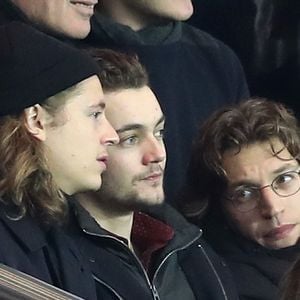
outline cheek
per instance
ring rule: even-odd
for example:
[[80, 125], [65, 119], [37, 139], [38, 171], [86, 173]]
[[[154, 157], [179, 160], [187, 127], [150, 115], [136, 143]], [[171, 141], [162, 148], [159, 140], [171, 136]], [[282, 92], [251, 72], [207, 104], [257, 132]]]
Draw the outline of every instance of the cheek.
[[[298, 192], [298, 193], [290, 197], [290, 199], [287, 198], [285, 202], [285, 209], [289, 211], [289, 213], [292, 213], [300, 211], [300, 192]], [[300, 219], [300, 216], [299, 217]]]
[[119, 150], [117, 146], [111, 146], [107, 148], [107, 150], [109, 157], [109, 165], [111, 168], [123, 170], [121, 169], [128, 169], [128, 172], [135, 165], [137, 165], [137, 161], [139, 161], [140, 160], [139, 155], [136, 151], [127, 151], [124, 149], [120, 148]]
[[238, 232], [247, 237], [253, 238], [256, 236], [259, 225], [259, 221], [257, 216], [255, 212], [243, 213], [238, 212], [233, 209], [230, 209], [226, 208], [224, 209], [226, 218], [228, 223], [233, 230]]
[[125, 178], [130, 176], [130, 160], [128, 159], [124, 159], [122, 155], [118, 155], [112, 154], [114, 152], [108, 150], [108, 168], [107, 173], [113, 174], [117, 177], [120, 176]]
[[65, 0], [59, 0], [61, 1], [53, 0], [46, 0], [45, 5], [44, 3], [44, 8], [43, 12], [49, 15], [50, 16], [54, 19], [63, 19], [63, 17], [66, 17], [66, 13], [68, 12], [68, 6]]

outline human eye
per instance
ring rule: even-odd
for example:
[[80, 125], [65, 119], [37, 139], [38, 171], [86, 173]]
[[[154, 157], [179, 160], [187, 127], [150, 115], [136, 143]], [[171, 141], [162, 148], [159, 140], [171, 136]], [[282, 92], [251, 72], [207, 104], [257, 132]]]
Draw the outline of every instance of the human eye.
[[274, 181], [274, 188], [277, 189], [285, 189], [289, 187], [295, 183], [297, 179], [298, 175], [296, 172], [288, 172], [283, 174], [282, 174], [277, 177], [276, 178]]
[[164, 138], [164, 134], [165, 130], [164, 128], [157, 130], [155, 134], [155, 136], [158, 140], [162, 140]]
[[93, 117], [95, 119], [100, 119], [98, 118], [102, 115], [102, 111], [97, 111], [93, 112], [90, 114], [92, 118]]
[[231, 195], [231, 198], [235, 201], [239, 203], [245, 203], [250, 201], [254, 199], [255, 197], [255, 190], [252, 189], [254, 188], [246, 187], [241, 187], [234, 190]]
[[127, 137], [121, 138], [120, 139], [120, 143], [118, 144], [125, 146], [132, 146], [138, 143], [138, 137], [134, 135], [132, 135]]

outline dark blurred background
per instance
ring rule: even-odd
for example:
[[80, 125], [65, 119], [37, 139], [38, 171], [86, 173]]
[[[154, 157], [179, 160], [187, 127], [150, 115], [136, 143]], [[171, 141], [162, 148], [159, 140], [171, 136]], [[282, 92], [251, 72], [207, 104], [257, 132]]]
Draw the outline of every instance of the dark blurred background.
[[233, 49], [240, 59], [245, 71], [248, 82], [251, 95], [256, 96], [266, 97], [283, 102], [293, 108], [297, 116], [300, 117], [300, 0], [194, 0], [195, 13], [189, 21], [193, 25], [208, 32], [228, 45]]

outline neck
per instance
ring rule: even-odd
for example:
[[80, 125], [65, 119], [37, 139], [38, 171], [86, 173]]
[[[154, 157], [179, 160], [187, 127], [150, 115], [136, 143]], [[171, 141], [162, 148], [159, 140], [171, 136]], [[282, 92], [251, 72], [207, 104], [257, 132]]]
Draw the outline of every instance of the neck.
[[154, 18], [149, 15], [144, 14], [140, 11], [130, 6], [126, 5], [126, 1], [110, 0], [102, 0], [101, 4], [97, 6], [97, 11], [104, 16], [111, 19], [115, 22], [124, 25], [129, 26], [133, 31], [138, 31], [150, 25], [157, 23], [157, 18]]
[[114, 210], [109, 206], [101, 205], [99, 198], [96, 193], [85, 193], [76, 195], [76, 198], [80, 203], [90, 214], [101, 227], [106, 230], [116, 235], [126, 239], [131, 246], [130, 240], [133, 221], [133, 211], [122, 211], [122, 212]]

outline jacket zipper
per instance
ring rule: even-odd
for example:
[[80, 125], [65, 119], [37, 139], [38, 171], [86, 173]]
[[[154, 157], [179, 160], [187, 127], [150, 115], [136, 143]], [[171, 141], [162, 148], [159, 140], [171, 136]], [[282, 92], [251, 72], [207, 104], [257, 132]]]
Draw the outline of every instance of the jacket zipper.
[[198, 239], [200, 238], [202, 234], [202, 230], [200, 228], [199, 233], [194, 239], [184, 246], [176, 249], [174, 249], [166, 255], [159, 265], [154, 274], [153, 279], [153, 286], [155, 286], [154, 283], [155, 280], [158, 274], [158, 273], [163, 265], [169, 257], [173, 255], [175, 253], [181, 250], [183, 250], [190, 246], [192, 244]]
[[111, 291], [112, 291], [115, 296], [120, 300], [124, 300], [114, 289], [103, 281], [93, 274], [94, 281], [95, 279], [98, 283], [99, 282], [106, 287]]
[[223, 294], [225, 300], [228, 300], [228, 298], [226, 294], [226, 292], [223, 285], [222, 281], [219, 276], [213, 264], [201, 244], [198, 244], [198, 248], [200, 248], [205, 257], [206, 258], [218, 281]]
[[[154, 283], [155, 278], [156, 278], [159, 271], [168, 258], [175, 253], [181, 250], [183, 250], [190, 246], [193, 243], [199, 238], [200, 238], [202, 234], [202, 230], [200, 228], [200, 232], [198, 236], [196, 237], [190, 242], [183, 247], [175, 249], [169, 253], [165, 257], [160, 264], [157, 269], [153, 277], [153, 286], [155, 286]], [[207, 254], [201, 244], [198, 244], [198, 246], [201, 250], [209, 264], [216, 277], [221, 289], [225, 300], [228, 300], [225, 289], [219, 276]]]
[[[88, 234], [89, 235], [95, 236], [103, 238], [108, 238], [113, 240], [120, 244], [121, 246], [125, 248], [126, 251], [132, 255], [137, 263], [143, 274], [145, 278], [154, 300], [160, 300], [159, 296], [156, 289], [154, 285], [151, 284], [149, 277], [140, 261], [134, 252], [131, 251], [125, 243], [114, 237], [109, 235], [103, 235], [90, 232], [85, 229], [82, 229], [84, 233]], [[96, 280], [104, 284], [108, 287], [108, 285], [102, 282], [99, 278], [94, 275], [94, 278], [98, 278]], [[113, 291], [114, 291], [111, 287], [109, 288]], [[118, 296], [119, 295], [115, 292], [116, 295]], [[123, 298], [118, 298], [121, 299]]]
[[[128, 246], [118, 239], [114, 237], [107, 235], [102, 235], [94, 233], [88, 232], [87, 230], [83, 229], [85, 233], [90, 235], [105, 238], [109, 238], [115, 241], [121, 245], [132, 255], [142, 271], [146, 280], [154, 300], [161, 300], [155, 286], [154, 282], [160, 270], [166, 261], [174, 254], [179, 251], [186, 249], [198, 239], [202, 236], [202, 230], [200, 229], [198, 235], [192, 240], [184, 246], [173, 250], [166, 255], [159, 265], [154, 274], [153, 279], [151, 284], [149, 277], [140, 261], [137, 257], [135, 253], [129, 250]], [[201, 250], [209, 264], [215, 275], [222, 291], [225, 300], [228, 300], [225, 289], [219, 276], [207, 254], [200, 243], [198, 246]], [[112, 290], [120, 300], [122, 299], [112, 288], [108, 286], [98, 278], [94, 276], [99, 282], [104, 284]]]

